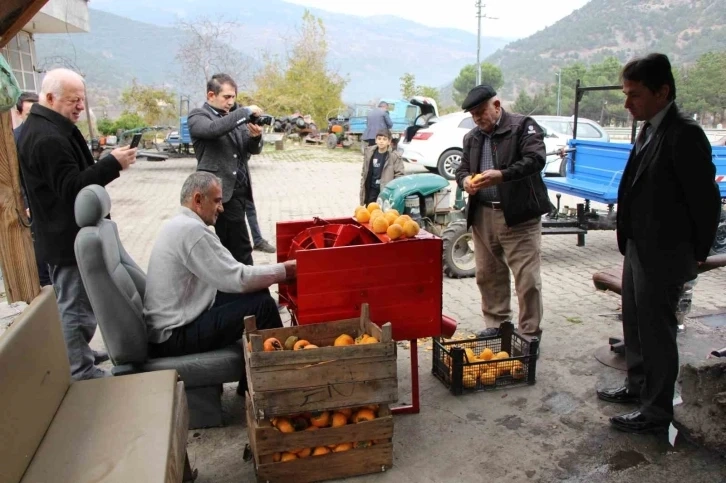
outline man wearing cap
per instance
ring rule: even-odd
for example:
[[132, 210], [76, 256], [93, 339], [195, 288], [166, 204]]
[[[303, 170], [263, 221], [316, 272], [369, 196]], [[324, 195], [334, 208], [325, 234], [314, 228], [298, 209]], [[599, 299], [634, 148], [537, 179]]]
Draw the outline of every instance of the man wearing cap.
[[476, 279], [482, 298], [482, 310], [486, 327], [478, 336], [493, 336], [498, 334], [500, 324], [512, 319], [510, 280], [509, 271], [513, 273], [519, 306], [519, 332], [530, 337], [541, 335], [540, 323], [543, 315], [540, 270], [541, 216], [550, 210], [550, 201], [540, 173], [545, 165], [545, 149], [543, 131], [531, 117], [506, 112], [502, 107], [494, 89], [486, 84], [471, 89], [462, 105], [462, 110], [471, 112], [476, 127], [464, 136], [462, 161], [456, 172], [457, 183], [469, 194], [467, 209], [467, 225], [472, 227], [476, 265]]

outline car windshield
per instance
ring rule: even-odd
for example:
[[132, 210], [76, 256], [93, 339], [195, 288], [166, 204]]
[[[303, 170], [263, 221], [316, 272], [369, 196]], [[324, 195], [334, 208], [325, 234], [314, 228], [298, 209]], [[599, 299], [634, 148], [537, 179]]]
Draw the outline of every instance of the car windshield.
[[572, 135], [570, 124], [568, 121], [546, 120], [537, 120], [538, 124], [543, 127], [550, 131], [554, 131], [559, 133], [568, 135]]

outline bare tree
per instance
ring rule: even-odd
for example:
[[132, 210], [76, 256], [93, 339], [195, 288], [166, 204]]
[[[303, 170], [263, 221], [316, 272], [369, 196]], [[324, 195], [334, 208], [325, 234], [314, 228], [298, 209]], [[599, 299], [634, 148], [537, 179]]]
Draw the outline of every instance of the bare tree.
[[181, 67], [180, 85], [201, 91], [209, 78], [215, 73], [223, 72], [232, 76], [238, 84], [240, 92], [247, 89], [251, 78], [250, 59], [231, 46], [232, 33], [240, 27], [239, 22], [226, 20], [214, 21], [204, 16], [192, 21], [179, 21], [177, 25], [185, 34], [185, 38], [181, 43], [175, 58]]

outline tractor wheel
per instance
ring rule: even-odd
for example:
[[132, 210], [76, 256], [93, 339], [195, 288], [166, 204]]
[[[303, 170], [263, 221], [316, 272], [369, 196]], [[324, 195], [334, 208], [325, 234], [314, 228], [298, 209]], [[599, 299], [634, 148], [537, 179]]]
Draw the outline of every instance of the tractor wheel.
[[443, 243], [443, 261], [444, 273], [450, 278], [463, 278], [475, 276], [475, 263], [472, 234], [467, 228], [465, 219], [461, 219], [452, 222], [446, 227], [441, 236]]
[[333, 149], [336, 148], [338, 142], [336, 134], [331, 133], [327, 135], [326, 144], [329, 149]]
[[722, 211], [720, 218], [720, 222], [718, 226], [716, 236], [711, 249], [710, 254], [711, 255], [721, 254], [726, 253], [726, 212]]

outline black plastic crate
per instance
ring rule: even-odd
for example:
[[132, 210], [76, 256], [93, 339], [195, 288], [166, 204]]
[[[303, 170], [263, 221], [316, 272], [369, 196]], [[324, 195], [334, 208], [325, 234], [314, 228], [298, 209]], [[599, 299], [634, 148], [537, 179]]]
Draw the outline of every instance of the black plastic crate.
[[[500, 335], [476, 339], [446, 342], [434, 339], [432, 373], [455, 395], [471, 392], [535, 383], [539, 341], [536, 337], [529, 341], [514, 331], [513, 325], [508, 322], [500, 326]], [[510, 357], [481, 361], [477, 358], [488, 348], [495, 355], [501, 352], [507, 352]], [[477, 359], [471, 360], [465, 349], [470, 349]]]

